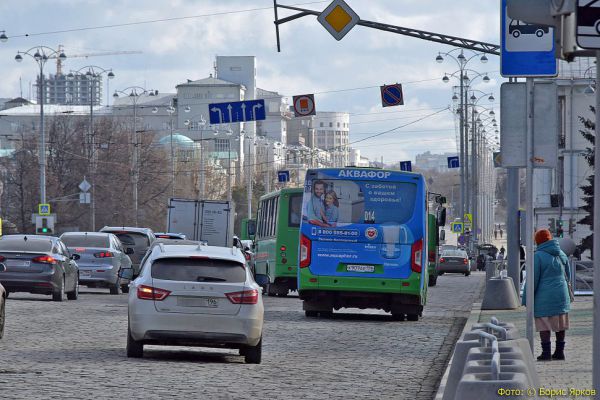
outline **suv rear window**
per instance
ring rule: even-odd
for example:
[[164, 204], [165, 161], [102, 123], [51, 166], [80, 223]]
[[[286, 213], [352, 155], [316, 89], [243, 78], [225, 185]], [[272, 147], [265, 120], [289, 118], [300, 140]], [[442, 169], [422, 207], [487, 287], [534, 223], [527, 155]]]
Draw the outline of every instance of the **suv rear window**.
[[7, 251], [30, 252], [50, 252], [53, 244], [51, 240], [47, 239], [38, 239], [34, 237], [28, 237], [25, 241], [23, 237], [11, 238], [5, 237], [0, 240], [0, 251]]
[[152, 278], [156, 279], [178, 281], [201, 282], [233, 282], [240, 283], [245, 281], [246, 277], [246, 273], [243, 264], [232, 261], [225, 260], [205, 259], [183, 258], [163, 258], [155, 261], [152, 265], [151, 274]]
[[60, 238], [67, 247], [88, 247], [109, 248], [109, 237], [104, 235], [93, 235], [77, 234], [79, 235], [72, 234], [64, 235]]

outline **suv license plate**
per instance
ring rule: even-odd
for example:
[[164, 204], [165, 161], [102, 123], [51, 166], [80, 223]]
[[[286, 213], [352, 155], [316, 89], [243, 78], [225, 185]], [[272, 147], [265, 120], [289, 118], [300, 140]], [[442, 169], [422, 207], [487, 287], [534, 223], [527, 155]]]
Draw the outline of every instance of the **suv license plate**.
[[373, 265], [360, 265], [350, 264], [346, 266], [346, 271], [349, 272], [357, 272], [370, 273], [374, 272], [375, 268]]

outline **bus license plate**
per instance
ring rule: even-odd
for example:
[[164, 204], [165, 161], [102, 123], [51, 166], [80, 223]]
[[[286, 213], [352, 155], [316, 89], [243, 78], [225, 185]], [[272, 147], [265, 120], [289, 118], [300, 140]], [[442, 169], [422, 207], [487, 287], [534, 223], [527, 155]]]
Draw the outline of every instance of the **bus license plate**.
[[351, 265], [347, 265], [346, 270], [348, 272], [357, 272], [370, 273], [374, 272], [375, 268], [373, 265], [359, 265], [349, 264]]

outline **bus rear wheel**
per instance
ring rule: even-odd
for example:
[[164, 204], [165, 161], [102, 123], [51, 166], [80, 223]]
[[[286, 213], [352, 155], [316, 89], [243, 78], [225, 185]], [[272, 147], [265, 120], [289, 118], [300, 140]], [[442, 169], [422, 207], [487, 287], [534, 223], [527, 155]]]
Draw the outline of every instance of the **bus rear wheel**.
[[318, 317], [318, 312], [316, 311], [312, 311], [306, 310], [305, 312], [305, 316], [310, 318], [314, 318]]
[[406, 317], [407, 316], [403, 313], [396, 313], [392, 312], [392, 319], [395, 321], [405, 321]]

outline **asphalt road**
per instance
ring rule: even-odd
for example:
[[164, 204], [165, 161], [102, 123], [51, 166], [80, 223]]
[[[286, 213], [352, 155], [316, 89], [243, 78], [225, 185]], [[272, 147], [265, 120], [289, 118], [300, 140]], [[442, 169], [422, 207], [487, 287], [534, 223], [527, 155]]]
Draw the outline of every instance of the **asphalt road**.
[[265, 322], [262, 365], [246, 365], [235, 350], [146, 346], [144, 359], [128, 359], [125, 354], [127, 319], [127, 295], [110, 296], [106, 290], [83, 289], [79, 300], [56, 303], [46, 296], [12, 293], [7, 302], [7, 320], [4, 339], [0, 340], [0, 399], [243, 399], [432, 399], [456, 341], [474, 301], [479, 299], [484, 279], [483, 273], [475, 272], [468, 277], [447, 274], [439, 278], [437, 286], [429, 289], [429, 299], [424, 315], [418, 322], [393, 322], [390, 315], [373, 310], [346, 309], [335, 313], [332, 319], [306, 319], [298, 297], [278, 298], [265, 297]]

